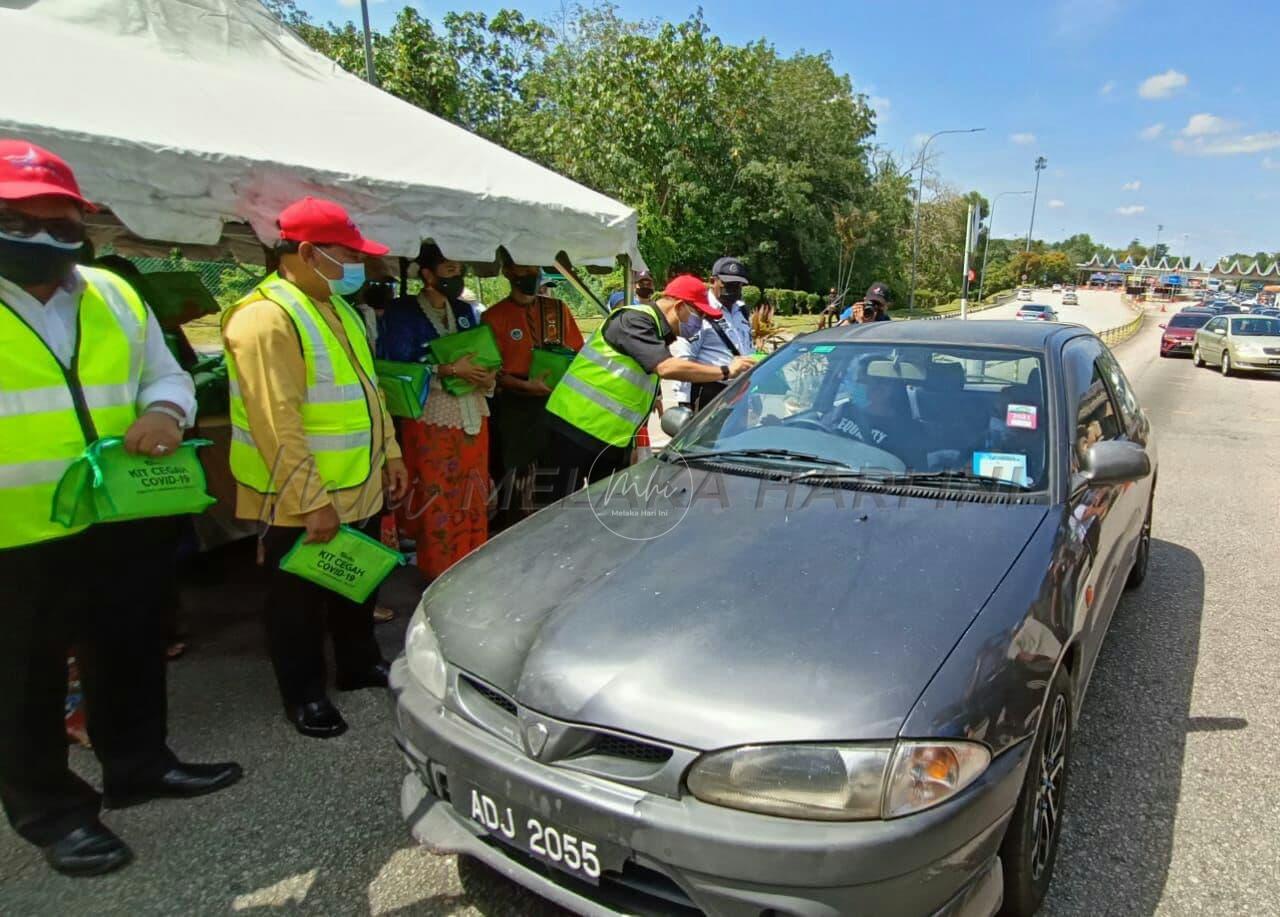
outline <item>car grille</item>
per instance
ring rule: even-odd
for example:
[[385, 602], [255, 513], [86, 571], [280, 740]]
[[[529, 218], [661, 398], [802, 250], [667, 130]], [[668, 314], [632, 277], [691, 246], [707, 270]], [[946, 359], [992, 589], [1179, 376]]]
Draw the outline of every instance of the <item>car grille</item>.
[[600, 733], [598, 738], [589, 746], [587, 753], [650, 763], [663, 763], [672, 757], [672, 749], [610, 734]]
[[461, 675], [459, 679], [464, 681], [472, 688], [492, 703], [512, 716], [517, 716], [517, 705], [509, 698], [500, 692], [481, 681], [466, 675]]

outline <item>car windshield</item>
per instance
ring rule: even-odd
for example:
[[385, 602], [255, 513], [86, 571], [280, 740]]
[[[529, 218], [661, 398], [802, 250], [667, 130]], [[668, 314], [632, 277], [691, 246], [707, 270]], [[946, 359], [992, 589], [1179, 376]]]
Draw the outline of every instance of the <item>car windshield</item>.
[[669, 450], [690, 460], [784, 464], [793, 472], [811, 477], [852, 476], [876, 477], [913, 475], [918, 481], [940, 475], [976, 482], [975, 486], [1009, 485], [1038, 490], [1047, 483], [1047, 419], [1042, 356], [1028, 351], [945, 345], [892, 345], [852, 343], [791, 345], [759, 366], [753, 373], [735, 383], [712, 408], [700, 413], [672, 443]]
[[1234, 336], [1275, 336], [1280, 337], [1280, 319], [1265, 317], [1236, 318], [1232, 323], [1231, 331]]
[[1022, 307], [1022, 311], [1046, 311], [1048, 307], [1037, 304], [1029, 304]]
[[1172, 318], [1168, 324], [1168, 328], [1198, 328], [1203, 326], [1212, 316], [1208, 314], [1195, 313], [1188, 315], [1179, 315]]

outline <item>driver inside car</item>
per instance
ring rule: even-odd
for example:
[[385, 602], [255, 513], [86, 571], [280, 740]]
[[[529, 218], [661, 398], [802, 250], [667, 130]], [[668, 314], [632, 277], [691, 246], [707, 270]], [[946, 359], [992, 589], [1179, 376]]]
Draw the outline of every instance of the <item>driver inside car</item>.
[[909, 471], [927, 469], [928, 459], [923, 446], [925, 438], [924, 426], [914, 418], [907, 392], [907, 383], [917, 381], [918, 368], [910, 364], [885, 360], [872, 360], [855, 369], [855, 380], [849, 388], [849, 399], [838, 405], [825, 423], [832, 431], [887, 452], [899, 458]]

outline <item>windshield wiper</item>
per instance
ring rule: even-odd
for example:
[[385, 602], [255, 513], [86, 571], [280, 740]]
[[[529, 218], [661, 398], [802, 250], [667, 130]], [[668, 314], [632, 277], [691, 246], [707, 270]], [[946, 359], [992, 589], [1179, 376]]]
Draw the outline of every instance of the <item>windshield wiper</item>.
[[983, 489], [993, 486], [1006, 486], [1022, 491], [1033, 491], [1035, 488], [1012, 481], [976, 475], [967, 471], [910, 472], [895, 473], [882, 470], [860, 470], [851, 468], [835, 471], [819, 468], [798, 473], [787, 480], [792, 483], [808, 480], [863, 480], [885, 485], [906, 484], [940, 484]]
[[745, 448], [694, 452], [685, 452], [667, 449], [663, 454], [673, 456], [687, 461], [726, 458], [753, 458], [780, 459], [790, 461], [800, 461], [820, 465], [837, 467], [846, 470], [850, 467], [845, 463], [813, 454], [778, 448]]

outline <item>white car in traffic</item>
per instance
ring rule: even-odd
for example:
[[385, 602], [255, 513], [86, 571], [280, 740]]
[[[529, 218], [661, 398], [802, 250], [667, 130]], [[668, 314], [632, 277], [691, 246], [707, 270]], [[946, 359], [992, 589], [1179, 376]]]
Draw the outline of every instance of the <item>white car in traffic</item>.
[[1040, 304], [1028, 304], [1019, 308], [1015, 316], [1018, 321], [1058, 321], [1058, 315], [1051, 306]]

